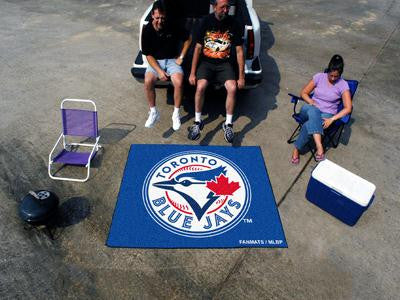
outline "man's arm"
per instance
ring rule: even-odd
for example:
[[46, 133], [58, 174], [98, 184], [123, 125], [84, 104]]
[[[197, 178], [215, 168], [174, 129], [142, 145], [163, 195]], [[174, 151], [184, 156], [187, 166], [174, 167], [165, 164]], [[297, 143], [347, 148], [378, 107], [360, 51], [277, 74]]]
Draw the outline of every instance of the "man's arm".
[[176, 59], [176, 63], [179, 65], [181, 65], [186, 54], [191, 44], [192, 40], [192, 36], [190, 34], [189, 37], [184, 43], [181, 52], [180, 56]]
[[202, 48], [202, 46], [200, 43], [196, 43], [196, 45], [194, 51], [192, 62], [191, 71], [189, 78], [189, 81], [191, 85], [195, 85], [196, 83], [196, 72], [200, 56]]
[[238, 46], [236, 46], [237, 60], [239, 71], [239, 77], [237, 81], [237, 84], [239, 89], [243, 89], [245, 85], [245, 73], [244, 68], [245, 64], [243, 47], [240, 45]]
[[163, 81], [167, 81], [168, 79], [168, 74], [163, 70], [162, 70], [157, 61], [152, 55], [147, 55], [146, 57], [149, 64], [158, 74], [159, 79]]

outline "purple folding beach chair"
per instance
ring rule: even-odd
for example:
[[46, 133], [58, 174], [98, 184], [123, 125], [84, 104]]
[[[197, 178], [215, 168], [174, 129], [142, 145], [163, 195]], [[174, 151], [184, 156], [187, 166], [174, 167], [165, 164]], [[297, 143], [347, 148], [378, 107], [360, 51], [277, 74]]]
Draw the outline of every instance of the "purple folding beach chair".
[[[49, 155], [48, 173], [51, 179], [84, 182], [90, 177], [90, 163], [101, 146], [98, 144], [100, 137], [98, 133], [98, 128], [97, 109], [95, 104], [92, 100], [76, 99], [64, 99], [61, 103], [62, 126], [63, 130], [52, 150]], [[52, 164], [61, 164], [85, 166], [87, 170], [87, 174], [85, 178], [78, 178], [58, 177], [53, 175], [51, 171]], [[82, 138], [83, 137], [96, 139], [94, 144], [88, 143], [71, 142], [75, 138]], [[80, 106], [87, 105], [93, 106], [94, 110], [69, 108], [65, 108], [66, 103], [69, 106], [77, 104], [78, 102]], [[53, 157], [53, 153], [61, 140], [63, 148], [58, 154]], [[78, 151], [83, 147], [89, 148], [88, 152]]]

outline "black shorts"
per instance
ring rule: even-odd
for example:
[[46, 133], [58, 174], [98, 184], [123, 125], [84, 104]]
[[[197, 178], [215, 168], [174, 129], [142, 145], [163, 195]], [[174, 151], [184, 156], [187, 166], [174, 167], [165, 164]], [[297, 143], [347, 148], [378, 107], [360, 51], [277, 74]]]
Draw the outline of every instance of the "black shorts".
[[210, 82], [216, 82], [214, 83], [224, 84], [228, 80], [236, 80], [235, 73], [232, 66], [229, 62], [224, 62], [219, 64], [215, 64], [205, 61], [201, 61], [197, 71], [197, 79], [205, 79]]

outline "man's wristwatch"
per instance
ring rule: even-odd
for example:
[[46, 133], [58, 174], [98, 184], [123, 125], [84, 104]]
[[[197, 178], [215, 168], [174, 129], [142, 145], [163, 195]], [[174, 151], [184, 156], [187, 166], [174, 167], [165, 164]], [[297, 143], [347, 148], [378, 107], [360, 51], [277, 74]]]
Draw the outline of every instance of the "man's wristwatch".
[[181, 55], [178, 57], [183, 60], [185, 58], [183, 57], [185, 56]]

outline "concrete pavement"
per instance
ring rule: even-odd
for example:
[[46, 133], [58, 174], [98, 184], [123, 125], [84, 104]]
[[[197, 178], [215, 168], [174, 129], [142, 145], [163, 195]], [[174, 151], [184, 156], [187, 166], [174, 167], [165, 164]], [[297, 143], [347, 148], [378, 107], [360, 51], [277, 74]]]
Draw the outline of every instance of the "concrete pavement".
[[[205, 131], [198, 142], [187, 141], [186, 130], [193, 118], [193, 99], [186, 97], [182, 113], [184, 122], [181, 131], [170, 130], [173, 105], [166, 102], [166, 89], [157, 90], [157, 103], [162, 113], [160, 123], [153, 129], [143, 128], [148, 113], [142, 86], [130, 76], [130, 66], [138, 48], [138, 28], [140, 16], [151, 1], [76, 1], [72, 0], [4, 1], [0, 2], [0, 240], [0, 298], [70, 298], [131, 299], [175, 298], [304, 299], [397, 299], [399, 294], [400, 270], [399, 239], [400, 123], [398, 119], [400, 87], [400, 1], [283, 1], [253, 1], [262, 25], [262, 57], [264, 80], [259, 88], [242, 94], [238, 102], [235, 124], [237, 135], [235, 145], [261, 145], [288, 243], [289, 249], [250, 249], [156, 250], [110, 249], [105, 244], [129, 147], [133, 143], [226, 145], [221, 130], [223, 102], [213, 107], [208, 103]], [[345, 59], [345, 77], [360, 80], [351, 122], [338, 148], [328, 152], [328, 158], [377, 185], [375, 202], [354, 227], [348, 227], [311, 204], [304, 197], [311, 170], [315, 165], [308, 154], [301, 157], [301, 164], [295, 168], [289, 164], [291, 148], [285, 141], [295, 126], [287, 92], [297, 93], [313, 74], [323, 69], [334, 53], [340, 53]], [[60, 100], [67, 97], [95, 99], [98, 106], [104, 150], [98, 157], [90, 180], [84, 184], [51, 181], [47, 175], [47, 156], [58, 135], [60, 126], [59, 109]], [[61, 196], [61, 211], [64, 221], [56, 229], [54, 242], [41, 230], [26, 230], [16, 214], [19, 202], [29, 189], [49, 188]]]

